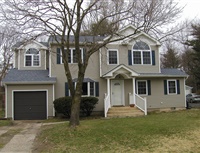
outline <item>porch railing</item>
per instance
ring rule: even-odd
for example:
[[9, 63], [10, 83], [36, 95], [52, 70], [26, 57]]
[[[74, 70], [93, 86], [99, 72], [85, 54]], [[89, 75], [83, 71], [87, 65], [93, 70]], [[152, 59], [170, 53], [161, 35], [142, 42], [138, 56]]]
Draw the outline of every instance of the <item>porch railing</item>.
[[129, 104], [135, 104], [137, 107], [138, 108], [144, 112], [146, 116], [147, 114], [147, 102], [146, 97], [143, 98], [136, 94], [135, 95], [135, 100], [134, 102], [133, 94], [131, 93], [129, 93]]
[[147, 104], [146, 97], [143, 98], [136, 94], [135, 95], [135, 104], [137, 107], [138, 108], [143, 111], [146, 116], [147, 114]]
[[107, 117], [107, 113], [110, 107], [111, 107], [110, 100], [110, 95], [105, 93], [104, 104], [104, 117]]

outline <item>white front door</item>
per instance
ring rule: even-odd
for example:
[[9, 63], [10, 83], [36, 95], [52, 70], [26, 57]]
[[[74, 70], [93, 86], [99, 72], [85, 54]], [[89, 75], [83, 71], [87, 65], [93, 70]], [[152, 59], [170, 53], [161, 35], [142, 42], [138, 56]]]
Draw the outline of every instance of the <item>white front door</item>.
[[124, 80], [111, 80], [111, 98], [112, 106], [118, 106], [116, 105], [120, 106], [118, 105], [124, 105]]

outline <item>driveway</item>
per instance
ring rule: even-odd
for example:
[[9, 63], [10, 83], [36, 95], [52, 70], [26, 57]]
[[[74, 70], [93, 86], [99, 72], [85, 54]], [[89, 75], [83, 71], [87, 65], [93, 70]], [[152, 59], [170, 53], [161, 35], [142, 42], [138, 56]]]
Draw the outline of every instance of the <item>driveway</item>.
[[[42, 124], [43, 123], [37, 123], [29, 121], [15, 121], [16, 125], [16, 128], [21, 128], [22, 130], [22, 131], [14, 136], [0, 151], [0, 153], [19, 153], [28, 153], [32, 152], [33, 143], [37, 133]], [[0, 130], [0, 135], [6, 132], [7, 132], [8, 129], [2, 128]], [[15, 128], [15, 126], [11, 127], [14, 128]]]

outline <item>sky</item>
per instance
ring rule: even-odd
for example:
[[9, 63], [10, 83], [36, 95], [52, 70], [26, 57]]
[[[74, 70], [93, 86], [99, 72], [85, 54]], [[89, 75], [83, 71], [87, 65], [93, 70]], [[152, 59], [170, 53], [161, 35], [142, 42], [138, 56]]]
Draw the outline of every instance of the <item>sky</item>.
[[200, 0], [174, 0], [180, 4], [177, 4], [181, 7], [184, 7], [182, 15], [181, 20], [186, 19], [200, 19]]

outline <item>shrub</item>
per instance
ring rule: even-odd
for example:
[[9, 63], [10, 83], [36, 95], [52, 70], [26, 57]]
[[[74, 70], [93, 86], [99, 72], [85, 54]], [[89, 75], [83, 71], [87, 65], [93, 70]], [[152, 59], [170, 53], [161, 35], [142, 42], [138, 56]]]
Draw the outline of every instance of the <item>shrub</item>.
[[[62, 97], [57, 99], [52, 103], [54, 103], [54, 107], [57, 113], [60, 113], [68, 117], [70, 117], [71, 111], [71, 104], [72, 98], [70, 97]], [[95, 106], [98, 102], [98, 98], [94, 97], [81, 97], [80, 109], [83, 114], [87, 116], [90, 116], [92, 112], [95, 107]]]
[[57, 113], [60, 113], [68, 117], [70, 117], [71, 111], [71, 101], [72, 101], [71, 97], [60, 97], [62, 98], [55, 99], [53, 103], [54, 103], [54, 107]]
[[95, 106], [98, 102], [98, 98], [94, 97], [82, 97], [81, 100], [80, 108], [83, 114], [87, 116], [90, 116], [92, 112], [95, 107]]

